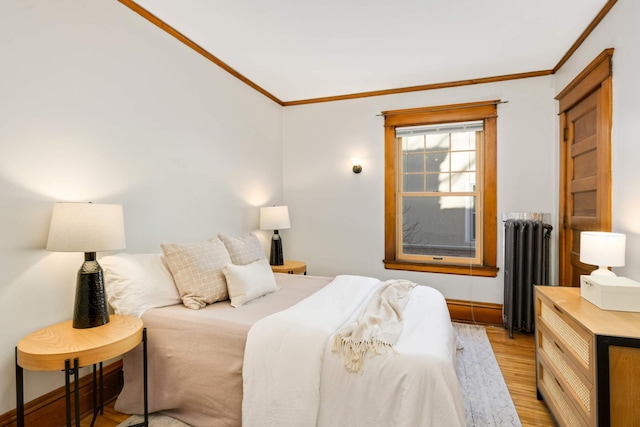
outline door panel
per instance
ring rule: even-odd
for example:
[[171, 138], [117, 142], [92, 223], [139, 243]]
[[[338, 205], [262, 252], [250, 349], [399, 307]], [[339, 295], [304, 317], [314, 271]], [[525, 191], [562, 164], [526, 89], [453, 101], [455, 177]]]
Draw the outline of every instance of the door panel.
[[597, 195], [595, 190], [589, 190], [591, 191], [572, 192], [574, 199], [574, 206], [573, 217], [579, 217], [586, 218], [595, 219], [596, 215], [596, 205]]
[[574, 163], [574, 174], [571, 180], [577, 180], [581, 178], [590, 177], [595, 177], [597, 170], [597, 158], [596, 147], [594, 146], [591, 150], [581, 153], [583, 154], [575, 155], [572, 152], [572, 159]]

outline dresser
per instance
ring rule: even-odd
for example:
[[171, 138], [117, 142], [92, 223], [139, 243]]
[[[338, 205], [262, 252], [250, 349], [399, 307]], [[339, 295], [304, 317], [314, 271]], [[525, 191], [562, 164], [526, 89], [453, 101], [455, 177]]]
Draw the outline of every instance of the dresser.
[[537, 385], [539, 398], [543, 398], [560, 426], [640, 426], [640, 313], [623, 312], [602, 310], [580, 296], [580, 288], [537, 286], [535, 290]]

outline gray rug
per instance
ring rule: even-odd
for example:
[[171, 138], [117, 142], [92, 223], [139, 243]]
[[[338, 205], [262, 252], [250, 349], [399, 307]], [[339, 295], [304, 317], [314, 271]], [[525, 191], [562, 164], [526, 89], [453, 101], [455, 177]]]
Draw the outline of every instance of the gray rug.
[[467, 426], [481, 426], [485, 427], [502, 426], [522, 426], [489, 341], [484, 327], [478, 326], [453, 323], [458, 335], [460, 348], [457, 353], [457, 371], [465, 407]]
[[[190, 427], [189, 425], [184, 423], [180, 421], [164, 415], [158, 413], [154, 413], [149, 415], [149, 427]], [[117, 426], [120, 427], [125, 427], [141, 423], [144, 421], [144, 417], [139, 415], [133, 415], [125, 421]]]
[[[520, 421], [498, 365], [484, 327], [478, 326], [454, 323], [454, 327], [458, 333], [460, 348], [457, 353], [457, 371], [464, 402], [467, 427], [521, 427]], [[149, 425], [155, 427], [190, 427], [186, 424], [161, 414], [151, 414]], [[123, 427], [142, 422], [143, 416], [132, 416], [117, 427]]]

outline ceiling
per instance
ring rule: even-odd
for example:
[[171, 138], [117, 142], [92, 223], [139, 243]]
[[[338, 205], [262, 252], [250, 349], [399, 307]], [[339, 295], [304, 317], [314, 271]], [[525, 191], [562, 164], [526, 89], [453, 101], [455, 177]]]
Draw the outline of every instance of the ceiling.
[[552, 70], [609, 1], [600, 0], [337, 0], [136, 0], [137, 4], [201, 47], [266, 92], [279, 100], [286, 102], [513, 74]]

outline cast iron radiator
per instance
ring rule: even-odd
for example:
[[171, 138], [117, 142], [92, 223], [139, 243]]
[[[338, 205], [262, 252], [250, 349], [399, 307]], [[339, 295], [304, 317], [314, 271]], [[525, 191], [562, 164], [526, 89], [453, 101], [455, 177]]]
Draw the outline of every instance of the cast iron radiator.
[[504, 290], [503, 321], [504, 325], [509, 331], [509, 336], [513, 339], [513, 329], [532, 333], [535, 326], [534, 301], [534, 285], [549, 285], [549, 250], [552, 227], [538, 220], [516, 220], [510, 219], [505, 221], [505, 229], [504, 254], [505, 258], [504, 269]]

